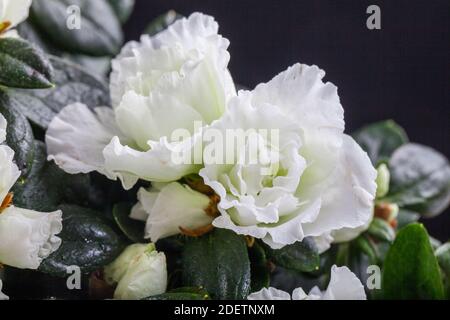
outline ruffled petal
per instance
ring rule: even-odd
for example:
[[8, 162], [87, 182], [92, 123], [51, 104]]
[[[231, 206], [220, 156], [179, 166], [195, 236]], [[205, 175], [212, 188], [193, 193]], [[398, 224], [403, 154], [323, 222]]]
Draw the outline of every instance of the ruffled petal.
[[376, 185], [375, 181], [377, 173], [368, 156], [354, 140], [350, 136], [344, 135], [342, 148], [340, 150], [340, 155], [336, 164], [333, 172], [320, 187], [319, 192], [313, 188], [309, 194], [310, 197], [314, 192], [318, 192], [318, 197], [322, 196], [322, 207], [320, 213], [315, 221], [304, 226], [305, 234], [309, 236], [320, 236], [325, 233], [332, 231], [336, 231], [333, 236], [338, 239], [338, 231], [344, 228], [353, 229], [361, 227], [367, 224], [371, 220], [373, 213], [373, 205], [376, 189]]
[[172, 161], [178, 157], [174, 154], [179, 151], [174, 151], [175, 146], [170, 145], [164, 137], [158, 142], [151, 144], [150, 150], [146, 151], [139, 151], [128, 146], [122, 144], [118, 137], [114, 137], [109, 145], [107, 145], [103, 152], [106, 170], [111, 173], [118, 176], [122, 181], [123, 187], [129, 190], [139, 178], [149, 181], [164, 182], [174, 181], [179, 179], [186, 175], [198, 172], [200, 165], [193, 164], [177, 163]]
[[359, 279], [346, 267], [338, 267], [334, 265], [331, 270], [331, 275], [330, 282], [327, 289], [323, 294], [322, 300], [367, 300], [366, 295], [364, 289], [364, 287]]
[[61, 244], [61, 239], [55, 235], [60, 233], [62, 229], [62, 212], [58, 211], [46, 213], [23, 209], [12, 206], [5, 209], [0, 215], [0, 262], [4, 264], [19, 268], [36, 269], [38, 268], [42, 260], [58, 249]]
[[267, 288], [264, 288], [247, 296], [247, 300], [291, 300], [291, 298], [290, 294], [282, 290], [281, 290], [271, 287]]
[[103, 150], [110, 142], [113, 136], [123, 136], [115, 123], [114, 114], [112, 109], [104, 107], [97, 108], [93, 111], [85, 105], [79, 103], [75, 103], [66, 107], [51, 121], [46, 134], [46, 140], [48, 160], [54, 160], [59, 167], [70, 174], [85, 173], [97, 171], [111, 178], [116, 178], [105, 169], [105, 161], [103, 155]]

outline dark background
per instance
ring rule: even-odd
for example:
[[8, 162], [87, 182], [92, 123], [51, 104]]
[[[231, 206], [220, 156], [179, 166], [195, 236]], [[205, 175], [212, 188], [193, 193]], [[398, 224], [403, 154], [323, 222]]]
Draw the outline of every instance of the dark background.
[[[346, 130], [350, 132], [370, 122], [392, 118], [406, 129], [411, 141], [431, 146], [450, 158], [450, 93], [450, 0], [388, 0], [384, 1], [346, 0], [214, 0], [136, 0], [136, 7], [125, 28], [127, 40], [137, 39], [150, 21], [168, 10], [173, 9], [185, 16], [197, 11], [213, 15], [220, 24], [220, 33], [231, 41], [229, 50], [231, 54], [230, 70], [236, 82], [251, 88], [261, 82], [265, 82], [294, 63], [298, 62], [317, 65], [327, 72], [326, 80], [338, 85], [340, 98], [345, 110]], [[450, 236], [450, 209], [435, 219], [425, 220], [431, 234], [445, 242]], [[381, 30], [368, 30], [366, 26], [367, 17], [366, 10], [371, 3], [381, 7]]]

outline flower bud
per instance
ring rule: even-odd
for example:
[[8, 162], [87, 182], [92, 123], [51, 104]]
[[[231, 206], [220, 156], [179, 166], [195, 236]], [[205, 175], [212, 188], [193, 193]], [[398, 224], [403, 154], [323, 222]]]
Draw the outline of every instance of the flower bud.
[[143, 245], [139, 244], [129, 246], [112, 264], [105, 268], [105, 278], [118, 283], [114, 295], [114, 299], [129, 300], [140, 299], [155, 295], [165, 293], [167, 285], [167, 275], [166, 258], [164, 254], [156, 251], [154, 244]]
[[376, 194], [376, 198], [380, 198], [385, 196], [388, 193], [389, 189], [390, 177], [390, 173], [388, 168], [386, 164], [383, 163], [378, 166], [377, 171], [377, 176], [376, 181], [377, 187]]

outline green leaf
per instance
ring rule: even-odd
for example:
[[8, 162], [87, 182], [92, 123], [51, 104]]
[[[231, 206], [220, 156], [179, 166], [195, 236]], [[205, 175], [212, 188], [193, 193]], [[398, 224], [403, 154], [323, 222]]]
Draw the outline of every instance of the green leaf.
[[390, 242], [394, 241], [395, 237], [395, 232], [393, 228], [389, 225], [389, 223], [382, 219], [378, 218], [374, 218], [371, 223], [367, 231], [370, 235], [382, 241]]
[[353, 247], [354, 247], [359, 251], [363, 253], [368, 257], [370, 262], [373, 264], [377, 264], [379, 260], [379, 256], [375, 245], [367, 236], [361, 235], [355, 239], [352, 243], [352, 246], [349, 255], [350, 262], [354, 257], [354, 252]]
[[386, 199], [389, 202], [398, 204], [399, 206], [419, 213], [426, 217], [432, 217], [437, 215], [447, 208], [450, 202], [450, 166], [448, 160], [441, 154], [431, 148], [422, 145], [409, 143], [396, 150], [389, 162], [391, 177], [390, 191]]
[[270, 273], [266, 256], [264, 249], [258, 242], [255, 242], [249, 250], [249, 254], [251, 269], [251, 292], [255, 292], [260, 290], [265, 287], [268, 287], [270, 283]]
[[[75, 53], [80, 53], [95, 56], [101, 56], [114, 55], [119, 52], [123, 39], [120, 23], [110, 4], [105, 0], [35, 0], [32, 5], [31, 12], [31, 21], [53, 42], [59, 47], [67, 51]], [[76, 25], [75, 20], [80, 18], [79, 28], [68, 28], [68, 24]], [[73, 11], [68, 12], [68, 8], [73, 5], [79, 8], [79, 12]]]
[[22, 177], [27, 176], [32, 167], [35, 151], [34, 138], [31, 126], [25, 116], [13, 105], [13, 101], [11, 101], [5, 91], [0, 89], [0, 113], [4, 116], [7, 121], [7, 131], [6, 144], [15, 151], [14, 160], [21, 171]]
[[101, 213], [82, 207], [70, 205], [62, 205], [58, 208], [63, 211], [63, 229], [59, 236], [62, 240], [61, 247], [42, 262], [39, 271], [58, 276], [67, 276], [67, 267], [74, 265], [79, 267], [84, 274], [94, 271], [106, 265], [114, 260], [121, 252], [124, 246], [122, 239], [114, 230], [106, 219], [101, 217]]
[[402, 145], [408, 142], [408, 138], [403, 128], [402, 128], [392, 120], [386, 120], [366, 126], [356, 132], [352, 135], [356, 141], [368, 154], [374, 166], [383, 161], [387, 161], [393, 152]]
[[148, 297], [141, 300], [207, 300], [210, 298], [208, 292], [201, 288], [195, 288], [184, 287], [182, 288], [178, 288], [159, 295]]
[[17, 182], [12, 190], [14, 194], [14, 203], [16, 206], [39, 211], [50, 211], [55, 210], [58, 205], [65, 201], [80, 203], [87, 201], [90, 183], [89, 176], [85, 175], [71, 175], [67, 174], [60, 169], [52, 162], [47, 162], [46, 157], [45, 144], [39, 141], [35, 141], [35, 154], [32, 167], [27, 177]]
[[82, 103], [92, 108], [99, 106], [106, 106], [110, 105], [109, 94], [108, 88], [101, 80], [75, 64], [68, 62], [56, 57], [49, 57], [54, 69], [54, 80], [57, 86], [53, 89], [39, 90], [20, 90], [8, 91], [9, 96], [14, 105], [18, 108], [26, 115], [29, 120], [40, 128], [45, 129], [56, 114], [68, 105], [77, 102]]
[[130, 218], [129, 215], [131, 211], [132, 205], [126, 202], [122, 202], [115, 205], [113, 209], [113, 216], [115, 221], [121, 230], [127, 237], [129, 239], [133, 242], [138, 243], [142, 243], [147, 241], [144, 238], [145, 223]]
[[122, 24], [126, 22], [129, 18], [134, 8], [135, 2], [134, 0], [108, 0], [114, 11], [117, 16]]
[[17, 88], [36, 89], [49, 88], [53, 86], [52, 81], [52, 67], [48, 59], [42, 50], [28, 42], [22, 39], [10, 38], [0, 38], [0, 85]]
[[151, 36], [155, 35], [160, 32], [164, 30], [172, 24], [177, 20], [183, 17], [173, 10], [171, 10], [154, 19], [146, 28], [144, 32], [145, 33]]
[[400, 209], [397, 218], [397, 228], [400, 229], [409, 224], [416, 222], [420, 219], [420, 214], [415, 212], [403, 209]]
[[301, 242], [297, 242], [293, 244], [285, 246], [280, 249], [272, 249], [266, 245], [265, 248], [268, 258], [274, 262], [275, 264], [287, 269], [302, 272], [311, 272], [320, 268], [320, 259], [316, 245], [312, 238], [306, 238]]
[[382, 283], [383, 297], [386, 299], [440, 299], [444, 298], [444, 292], [439, 267], [430, 244], [428, 235], [423, 225], [415, 223], [407, 226], [398, 233], [396, 239], [387, 254], [383, 268]]
[[243, 237], [239, 236], [230, 230], [222, 229], [215, 229], [214, 231], [199, 238], [190, 239], [186, 242], [182, 256], [183, 282], [185, 286], [202, 287], [210, 293], [213, 299], [243, 299], [248, 295], [250, 288], [250, 264], [247, 251], [246, 243]]

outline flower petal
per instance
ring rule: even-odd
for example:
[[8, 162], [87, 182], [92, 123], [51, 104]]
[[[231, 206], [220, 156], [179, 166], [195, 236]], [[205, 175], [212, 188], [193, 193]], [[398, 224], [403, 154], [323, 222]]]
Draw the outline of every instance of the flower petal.
[[7, 122], [3, 115], [1, 113], [0, 115], [0, 144], [4, 142], [6, 138], [6, 134]]
[[173, 182], [164, 187], [160, 191], [140, 189], [138, 195], [139, 200], [144, 209], [148, 214], [148, 218], [146, 226], [146, 237], [150, 238], [153, 243], [159, 239], [180, 233], [180, 227], [191, 230], [206, 226], [212, 222], [213, 218], [207, 215], [205, 210], [210, 204], [210, 199], [206, 196], [186, 186], [176, 182]]
[[103, 150], [113, 137], [121, 134], [115, 123], [113, 110], [105, 107], [97, 108], [93, 111], [83, 104], [76, 103], [66, 107], [53, 119], [48, 128], [46, 135], [46, 140], [48, 156], [48, 160], [54, 160], [59, 167], [70, 174], [85, 173], [96, 171], [108, 176], [112, 176], [104, 169], [104, 163]]
[[0, 215], [0, 261], [4, 264], [19, 268], [37, 269], [42, 260], [58, 249], [61, 243], [61, 239], [55, 235], [62, 231], [62, 212], [58, 211], [47, 213], [32, 211], [11, 206], [4, 210]]
[[10, 22], [11, 24], [10, 28], [14, 27], [27, 18], [29, 14], [29, 10], [32, 2], [32, 0], [2, 0], [0, 6], [0, 22]]
[[317, 193], [324, 195], [322, 199], [322, 208], [315, 222], [304, 225], [305, 234], [309, 236], [320, 236], [325, 233], [332, 231], [336, 231], [333, 235], [335, 239], [339, 238], [339, 230], [343, 229], [345, 234], [345, 228], [353, 229], [361, 227], [365, 225], [372, 219], [373, 205], [376, 189], [376, 185], [375, 181], [377, 173], [366, 153], [361, 148], [350, 136], [343, 135], [343, 144], [338, 161], [331, 175], [325, 180], [323, 180], [319, 190], [323, 187], [324, 191], [320, 191]]
[[0, 205], [4, 199], [19, 177], [20, 173], [19, 169], [13, 161], [14, 155], [14, 151], [9, 147], [4, 145], [0, 145]]
[[366, 295], [364, 289], [364, 287], [359, 279], [346, 267], [338, 267], [334, 265], [331, 270], [330, 282], [327, 289], [323, 294], [322, 300], [367, 300]]
[[267, 288], [264, 288], [247, 296], [247, 300], [291, 300], [291, 298], [290, 294], [282, 290], [281, 290], [271, 287]]

